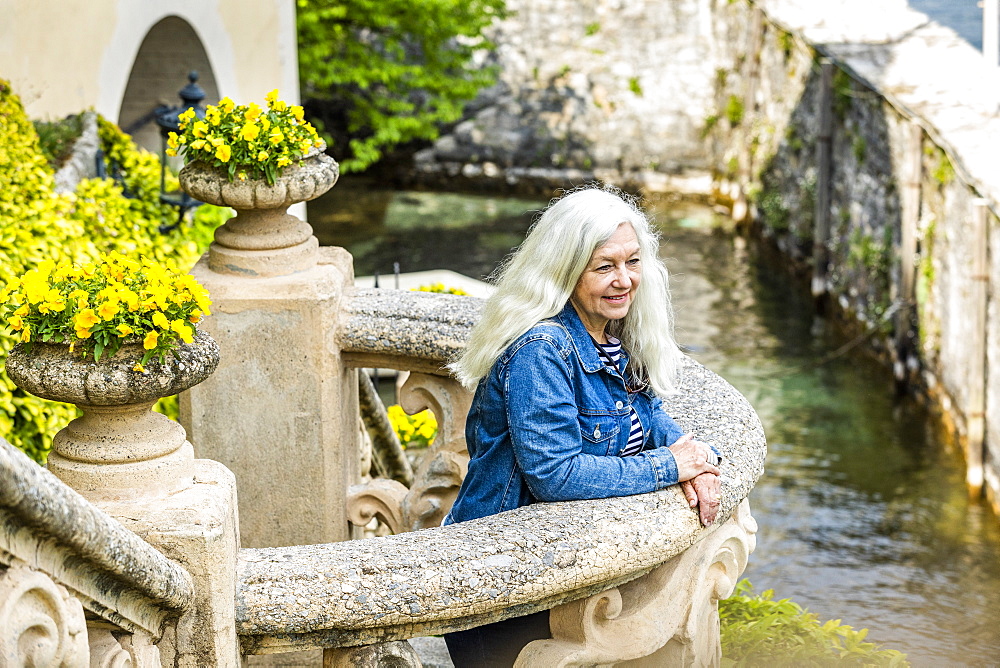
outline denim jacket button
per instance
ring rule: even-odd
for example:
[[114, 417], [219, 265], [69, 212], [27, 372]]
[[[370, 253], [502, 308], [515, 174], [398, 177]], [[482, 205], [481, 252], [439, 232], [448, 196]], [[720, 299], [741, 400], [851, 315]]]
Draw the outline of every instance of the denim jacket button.
[[624, 405], [622, 401], [617, 401], [616, 404], [616, 408], [618, 409], [622, 409]]
[[600, 429], [598, 426], [595, 430], [593, 435], [595, 439], [599, 439], [601, 435]]

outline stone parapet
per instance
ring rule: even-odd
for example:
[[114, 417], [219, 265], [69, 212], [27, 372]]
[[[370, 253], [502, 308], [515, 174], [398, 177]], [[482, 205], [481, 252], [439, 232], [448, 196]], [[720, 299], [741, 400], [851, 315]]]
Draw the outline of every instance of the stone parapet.
[[[686, 361], [682, 389], [670, 410], [684, 428], [718, 447], [726, 456], [720, 518], [714, 529], [703, 528], [677, 488], [644, 495], [600, 500], [537, 504], [480, 520], [385, 537], [334, 544], [241, 550], [238, 569], [237, 626], [245, 653], [270, 653], [317, 647], [351, 646], [445, 632], [547, 608], [596, 594], [638, 578], [675, 557], [724, 526], [762, 473], [766, 444], [761, 426], [751, 406], [729, 384], [694, 361]], [[753, 524], [747, 515], [741, 526]]]
[[166, 557], [116, 520], [92, 505], [46, 470], [34, 463], [18, 450], [0, 438], [0, 549], [32, 567], [45, 572], [77, 594], [86, 608], [131, 631], [141, 630], [157, 638], [162, 634], [165, 620], [180, 613], [194, 601], [193, 580], [186, 570]]
[[476, 297], [374, 288], [355, 289], [346, 302], [338, 336], [346, 364], [358, 367], [372, 366], [440, 374], [444, 365], [460, 351], [481, 310], [483, 301]]

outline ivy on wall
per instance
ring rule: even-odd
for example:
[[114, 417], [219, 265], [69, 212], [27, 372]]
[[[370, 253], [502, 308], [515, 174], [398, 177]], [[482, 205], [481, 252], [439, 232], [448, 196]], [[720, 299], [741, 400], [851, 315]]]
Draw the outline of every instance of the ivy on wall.
[[[0, 286], [44, 260], [83, 262], [96, 260], [102, 252], [114, 250], [133, 257], [146, 256], [175, 270], [188, 271], [210, 242], [215, 228], [231, 215], [229, 210], [202, 205], [190, 221], [163, 235], [158, 226], [176, 221], [177, 209], [159, 202], [160, 164], [156, 156], [138, 148], [113, 124], [99, 118], [99, 136], [106, 159], [120, 166], [121, 182], [99, 178], [81, 180], [73, 193], [55, 193], [54, 172], [40, 149], [37, 132], [26, 116], [19, 98], [8, 83], [0, 78]], [[0, 374], [0, 436], [42, 463], [51, 447], [52, 436], [77, 414], [75, 407], [37, 398], [16, 387], [3, 370]], [[0, 366], [5, 368], [6, 356], [16, 341], [4, 322], [0, 330]], [[176, 187], [176, 176], [167, 185]]]

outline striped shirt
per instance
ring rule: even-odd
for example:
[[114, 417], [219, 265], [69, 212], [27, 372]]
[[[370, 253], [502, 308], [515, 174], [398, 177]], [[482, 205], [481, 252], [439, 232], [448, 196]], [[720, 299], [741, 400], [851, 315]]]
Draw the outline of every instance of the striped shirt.
[[[628, 456], [638, 454], [642, 449], [644, 438], [644, 432], [636, 410], [629, 404], [631, 426], [628, 441], [620, 456]], [[621, 341], [608, 335], [608, 344], [601, 344], [595, 341], [599, 354], [607, 367], [620, 372], [618, 366], [621, 356]]]

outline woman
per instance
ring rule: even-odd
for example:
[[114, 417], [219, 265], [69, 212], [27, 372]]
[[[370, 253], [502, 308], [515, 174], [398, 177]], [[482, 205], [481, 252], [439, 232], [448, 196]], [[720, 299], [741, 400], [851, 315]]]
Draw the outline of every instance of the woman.
[[[681, 483], [690, 506], [698, 506], [702, 522], [711, 525], [718, 509], [720, 457], [714, 449], [686, 434], [662, 409], [662, 398], [673, 394], [681, 355], [673, 339], [667, 272], [658, 256], [658, 241], [646, 218], [630, 198], [610, 188], [590, 187], [569, 193], [551, 204], [534, 224], [524, 242], [500, 270], [498, 283], [453, 370], [463, 385], [476, 390], [465, 429], [471, 463], [446, 524], [478, 518], [541, 501], [563, 501], [639, 494]], [[510, 666], [526, 643], [549, 636], [547, 611], [445, 635], [455, 666]]]

